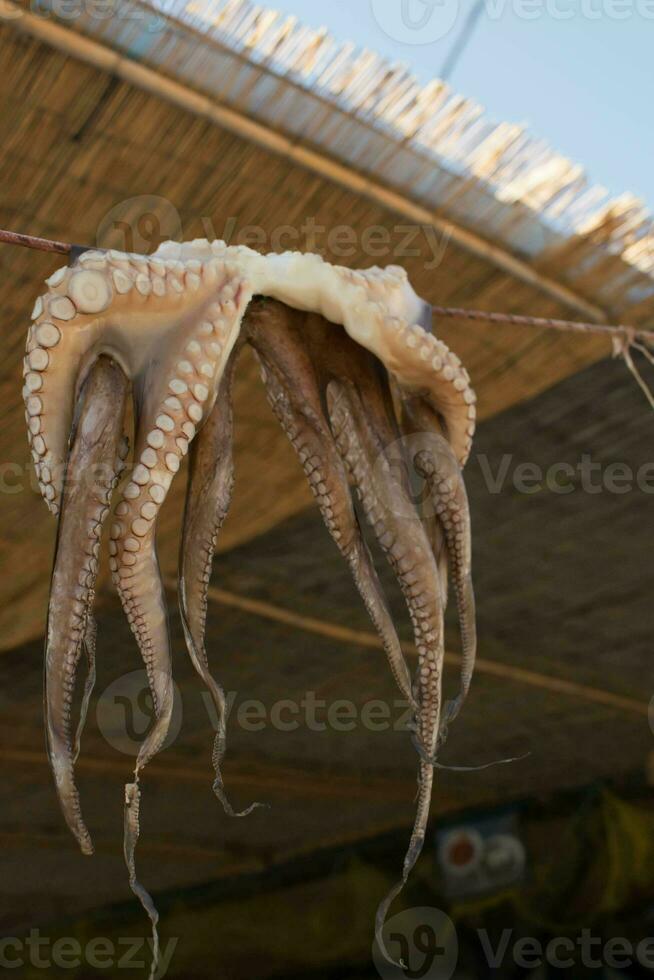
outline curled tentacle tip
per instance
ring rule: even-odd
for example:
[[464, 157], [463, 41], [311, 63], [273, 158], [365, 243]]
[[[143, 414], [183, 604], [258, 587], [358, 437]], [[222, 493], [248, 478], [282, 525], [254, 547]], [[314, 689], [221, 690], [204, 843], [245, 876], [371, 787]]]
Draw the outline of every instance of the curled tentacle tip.
[[258, 809], [263, 809], [267, 810], [271, 809], [271, 805], [266, 803], [255, 801], [243, 810], [241, 811], [234, 811], [233, 809], [228, 814], [230, 817], [239, 818], [247, 817], [253, 812]]
[[221, 804], [226, 815], [231, 818], [241, 818], [246, 817], [254, 811], [258, 809], [271, 809], [270, 804], [256, 801], [240, 811], [234, 809], [226, 795], [221, 785], [215, 782], [212, 787], [214, 793]]
[[394, 959], [387, 950], [383, 942], [382, 938], [378, 936], [377, 939], [377, 944], [385, 960], [392, 966], [403, 971], [407, 971], [407, 967], [402, 958]]
[[268, 810], [272, 809], [272, 805], [268, 803], [261, 801], [255, 801], [247, 807], [243, 812], [245, 816], [246, 815], [251, 812], [255, 810], [260, 809]]
[[388, 910], [384, 908], [382, 923], [377, 922], [375, 933], [375, 940], [379, 950], [383, 957], [392, 967], [406, 971], [407, 967], [402, 958], [396, 959], [389, 953], [383, 934], [383, 929], [385, 924], [386, 914]]
[[81, 819], [72, 822], [70, 819], [68, 822], [70, 829], [78, 843], [81, 853], [86, 856], [92, 856], [94, 853], [94, 847], [91, 836], [85, 824]]
[[72, 772], [56, 756], [52, 756], [50, 760], [55, 777], [55, 783], [63, 813], [68, 827], [77, 841], [81, 851], [86, 857], [94, 854], [94, 849], [91, 836], [81, 815], [79, 804], [79, 799]]

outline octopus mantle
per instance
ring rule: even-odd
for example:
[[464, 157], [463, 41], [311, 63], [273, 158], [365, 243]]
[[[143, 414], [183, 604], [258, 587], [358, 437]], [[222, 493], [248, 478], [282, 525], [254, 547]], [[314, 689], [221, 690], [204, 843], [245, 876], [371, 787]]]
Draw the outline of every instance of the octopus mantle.
[[[148, 483], [166, 490], [197, 428], [202, 424], [215, 400], [218, 384], [237, 338], [250, 300], [255, 294], [276, 299], [298, 310], [319, 313], [332, 323], [342, 325], [353, 340], [376, 355], [403, 389], [424, 391], [446, 421], [449, 440], [462, 467], [469, 456], [475, 425], [475, 399], [467, 373], [456, 356], [430, 332], [431, 318], [427, 305], [415, 294], [402, 267], [356, 271], [326, 263], [318, 255], [295, 253], [262, 255], [242, 246], [228, 247], [222, 242], [199, 241], [182, 245], [167, 241], [150, 257], [115, 252], [85, 251], [73, 267], [62, 267], [46, 281], [50, 291], [36, 301], [26, 350], [24, 396], [28, 420], [29, 440], [42, 494], [51, 510], [57, 512], [75, 399], [89, 366], [103, 352], [113, 357], [154, 408], [152, 432], [141, 452], [141, 462], [150, 472]], [[170, 363], [170, 374], [163, 383], [156, 368]]]

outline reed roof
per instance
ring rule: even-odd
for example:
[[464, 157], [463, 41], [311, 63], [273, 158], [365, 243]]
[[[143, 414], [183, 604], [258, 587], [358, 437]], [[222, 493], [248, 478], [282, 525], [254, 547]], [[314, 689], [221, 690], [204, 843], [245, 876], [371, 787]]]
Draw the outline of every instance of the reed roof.
[[[475, 105], [436, 81], [423, 89], [402, 69], [238, 0], [205, 8], [177, 3], [158, 5], [153, 31], [154, 6], [129, 0], [117, 16], [102, 20], [85, 13], [66, 21], [8, 3], [0, 14], [0, 225], [46, 237], [149, 251], [164, 237], [259, 237], [258, 248], [295, 247], [322, 251], [326, 258], [356, 267], [392, 263], [405, 265], [417, 290], [435, 303], [553, 316], [576, 314], [646, 323], [654, 311], [650, 220], [631, 196], [612, 201], [588, 185], [582, 171], [511, 125], [492, 126]], [[54, 269], [53, 257], [5, 247], [0, 253], [4, 322], [2, 331], [0, 461], [4, 461], [1, 536], [8, 573], [0, 585], [0, 647], [10, 647], [42, 633], [55, 528], [33, 485], [20, 399], [22, 354], [29, 311], [45, 277]], [[454, 322], [434, 326], [467, 365], [478, 393], [482, 420], [530, 398], [609, 352], [603, 339]], [[245, 357], [237, 386], [237, 493], [220, 547], [231, 547], [269, 529], [310, 503], [303, 475], [267, 407], [251, 360]], [[181, 479], [161, 522], [160, 543], [165, 574], [175, 571]]]

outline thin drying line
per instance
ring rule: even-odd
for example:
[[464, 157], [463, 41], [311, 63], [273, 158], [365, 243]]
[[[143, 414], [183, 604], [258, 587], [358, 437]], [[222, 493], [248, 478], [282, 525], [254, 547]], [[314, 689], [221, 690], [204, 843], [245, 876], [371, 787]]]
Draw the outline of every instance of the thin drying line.
[[635, 338], [639, 338], [650, 344], [654, 344], [654, 330], [640, 329], [624, 324], [607, 324], [514, 314], [503, 313], [455, 307], [447, 307], [432, 305], [432, 314], [437, 317], [449, 318], [541, 328], [548, 328], [564, 332], [591, 333], [610, 336], [618, 334], [632, 343]]

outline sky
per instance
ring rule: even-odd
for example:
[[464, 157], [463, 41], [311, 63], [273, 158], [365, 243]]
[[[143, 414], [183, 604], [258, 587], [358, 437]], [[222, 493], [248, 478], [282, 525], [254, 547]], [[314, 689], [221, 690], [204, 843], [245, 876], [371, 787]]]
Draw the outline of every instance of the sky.
[[423, 82], [440, 75], [476, 3], [479, 7], [479, 16], [449, 79], [454, 90], [484, 105], [491, 119], [525, 124], [533, 134], [586, 168], [593, 183], [600, 183], [616, 195], [629, 191], [644, 199], [650, 211], [654, 211], [654, 121], [651, 102], [654, 94], [654, 0], [327, 0], [267, 0], [266, 5], [298, 16], [306, 25], [327, 27], [338, 39], [349, 40], [408, 65]]

